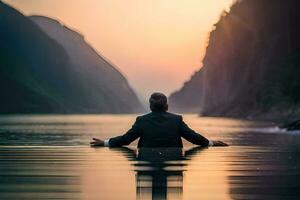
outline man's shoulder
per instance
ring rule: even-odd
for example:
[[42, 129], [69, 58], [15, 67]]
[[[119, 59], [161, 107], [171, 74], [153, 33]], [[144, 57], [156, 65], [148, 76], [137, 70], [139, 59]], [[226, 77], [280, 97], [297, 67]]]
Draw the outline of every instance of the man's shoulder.
[[181, 119], [183, 117], [181, 115], [173, 113], [167, 112], [166, 111], [167, 115], [168, 115], [172, 117]]
[[[163, 115], [171, 118], [175, 118], [182, 119], [182, 116], [178, 114], [168, 112], [164, 112]], [[150, 112], [148, 113], [147, 113], [143, 115], [138, 116], [137, 119], [142, 119], [154, 116], [156, 115], [152, 113], [154, 112]]]
[[137, 120], [149, 117], [151, 115], [151, 111], [150, 113], [148, 113], [141, 115], [137, 116]]

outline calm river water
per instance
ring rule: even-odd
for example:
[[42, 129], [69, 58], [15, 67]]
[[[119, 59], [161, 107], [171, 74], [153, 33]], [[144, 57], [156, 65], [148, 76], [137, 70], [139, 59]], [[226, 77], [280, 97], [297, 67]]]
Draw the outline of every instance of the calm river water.
[[231, 147], [198, 148], [186, 142], [183, 149], [142, 149], [137, 151], [135, 142], [127, 148], [89, 148], [89, 142], [92, 137], [108, 138], [125, 132], [135, 120], [135, 115], [10, 115], [0, 117], [0, 200], [15, 199], [82, 199], [115, 200], [153, 199], [160, 200], [164, 199], [175, 200], [183, 199], [188, 200], [211, 199], [300, 199], [300, 132], [287, 133], [278, 129], [275, 125], [267, 123], [237, 120], [222, 118], [200, 118], [195, 115], [185, 115], [184, 119], [192, 128], [210, 139], [222, 140], [228, 143]]

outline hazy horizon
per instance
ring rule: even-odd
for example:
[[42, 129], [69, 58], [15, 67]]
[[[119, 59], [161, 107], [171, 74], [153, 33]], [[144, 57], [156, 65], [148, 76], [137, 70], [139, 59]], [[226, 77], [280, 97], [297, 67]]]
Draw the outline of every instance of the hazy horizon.
[[119, 70], [123, 73], [142, 100], [145, 100], [152, 91], [162, 91], [168, 95], [181, 87], [185, 81], [189, 80], [190, 76], [201, 67], [201, 62], [204, 55], [208, 40], [208, 34], [213, 28], [213, 24], [218, 21], [219, 17], [224, 9], [228, 9], [233, 1], [231, 0], [214, 0], [192, 1], [184, 2], [179, 0], [173, 1], [143, 1], [143, 2], [135, 0], [125, 1], [118, 0], [110, 1], [95, 1], [97, 0], [85, 1], [81, 0], [74, 3], [69, 0], [60, 1], [56, 0], [27, 0], [26, 2], [21, 0], [5, 0], [5, 2], [11, 5], [26, 15], [41, 15], [56, 19], [71, 28], [79, 32], [85, 36], [85, 40], [89, 42], [94, 48], [106, 58], [116, 65]]

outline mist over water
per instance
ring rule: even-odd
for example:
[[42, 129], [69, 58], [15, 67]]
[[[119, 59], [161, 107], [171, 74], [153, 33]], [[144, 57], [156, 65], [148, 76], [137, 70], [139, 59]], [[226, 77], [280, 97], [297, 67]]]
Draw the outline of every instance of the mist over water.
[[195, 115], [185, 115], [184, 119], [192, 128], [210, 139], [218, 139], [230, 144], [230, 147], [212, 148], [196, 148], [192, 144], [184, 142], [184, 149], [136, 149], [136, 141], [127, 148], [89, 148], [89, 142], [92, 137], [107, 138], [124, 133], [135, 120], [136, 115], [10, 115], [0, 117], [0, 187], [1, 199], [168, 199], [287, 199], [296, 199], [299, 194], [299, 175], [298, 170], [300, 164], [298, 160], [300, 143], [295, 142], [300, 139], [297, 133], [290, 134], [280, 130], [273, 124], [224, 118], [200, 118]]

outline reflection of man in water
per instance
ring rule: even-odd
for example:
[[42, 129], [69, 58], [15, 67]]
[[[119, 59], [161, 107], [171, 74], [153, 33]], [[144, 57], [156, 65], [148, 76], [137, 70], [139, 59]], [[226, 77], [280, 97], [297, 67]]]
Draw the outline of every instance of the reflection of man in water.
[[196, 147], [184, 152], [182, 148], [140, 148], [137, 154], [132, 150], [128, 148], [122, 147], [124, 148], [117, 148], [114, 150], [121, 151], [126, 156], [128, 160], [135, 161], [139, 161], [134, 163], [136, 174], [136, 195], [137, 199], [141, 199], [145, 200], [149, 199], [156, 200], [164, 200], [168, 199], [177, 200], [182, 199], [183, 181], [183, 176], [184, 166], [188, 165], [184, 161], [190, 159], [192, 155], [199, 153], [204, 148]]
[[183, 121], [182, 116], [174, 114], [167, 112], [168, 109], [167, 98], [164, 94], [160, 93], [153, 93], [149, 100], [151, 112], [142, 116], [137, 117], [135, 122], [130, 130], [129, 130], [123, 135], [115, 137], [109, 139], [104, 141], [99, 139], [93, 138], [93, 140], [90, 144], [93, 146], [100, 146], [119, 147], [124, 145], [128, 145], [139, 137], [138, 147], [182, 147], [182, 137], [192, 143], [203, 147], [212, 146], [226, 146], [228, 145], [220, 141], [213, 141], [209, 140], [188, 127]]
[[183, 174], [182, 163], [177, 161], [183, 160], [184, 156], [181, 148], [141, 148], [138, 152], [137, 160], [142, 162], [135, 163], [136, 169], [136, 191], [137, 199], [150, 199], [149, 197], [151, 196], [153, 200], [167, 199], [167, 197], [174, 199], [181, 199], [183, 186]]

